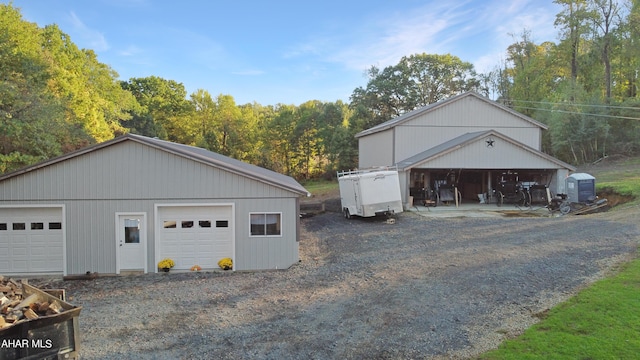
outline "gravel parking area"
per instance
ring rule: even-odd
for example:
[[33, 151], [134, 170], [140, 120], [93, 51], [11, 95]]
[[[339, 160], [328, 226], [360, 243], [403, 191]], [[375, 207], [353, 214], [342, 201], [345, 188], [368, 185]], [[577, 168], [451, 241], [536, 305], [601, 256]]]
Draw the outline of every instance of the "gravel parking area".
[[230, 272], [168, 273], [121, 277], [103, 277], [93, 280], [64, 282], [48, 280], [35, 285], [67, 288], [68, 302], [84, 307], [80, 316], [81, 336], [81, 358], [86, 359], [142, 359], [353, 358], [465, 359], [495, 347], [506, 338], [516, 335], [535, 322], [549, 309], [636, 254], [640, 232], [636, 222], [638, 211], [633, 209], [623, 217], [612, 213], [548, 218], [427, 218], [414, 213], [400, 213], [395, 224], [388, 224], [382, 219], [345, 219], [331, 212], [304, 219], [300, 246], [301, 262], [287, 270], [255, 272]]

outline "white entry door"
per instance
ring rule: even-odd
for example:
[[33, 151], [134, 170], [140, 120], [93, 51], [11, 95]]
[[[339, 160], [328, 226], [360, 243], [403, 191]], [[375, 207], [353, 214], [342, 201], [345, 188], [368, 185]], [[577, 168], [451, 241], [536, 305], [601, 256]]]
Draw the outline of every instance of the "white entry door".
[[142, 270], [146, 271], [145, 265], [146, 261], [146, 231], [145, 216], [142, 214], [119, 214], [117, 217], [117, 243], [119, 264], [118, 273], [122, 270]]

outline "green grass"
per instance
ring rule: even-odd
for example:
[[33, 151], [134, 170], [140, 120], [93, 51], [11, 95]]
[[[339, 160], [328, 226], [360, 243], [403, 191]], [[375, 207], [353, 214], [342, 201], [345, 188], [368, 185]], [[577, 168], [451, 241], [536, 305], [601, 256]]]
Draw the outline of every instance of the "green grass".
[[[526, 331], [520, 337], [505, 341], [498, 349], [481, 355], [480, 359], [640, 359], [640, 259], [636, 255], [636, 259], [626, 264], [614, 275], [595, 283], [566, 302], [552, 309], [545, 315], [543, 320]], [[612, 169], [595, 174], [598, 189], [610, 188], [620, 194], [636, 196], [632, 204], [640, 204], [640, 158], [627, 161]]]
[[337, 180], [327, 180], [318, 179], [312, 180], [305, 181], [301, 183], [313, 196], [320, 197], [324, 196], [328, 194], [339, 194], [339, 189], [338, 191], [339, 186]]
[[506, 341], [496, 350], [483, 354], [479, 359], [637, 359], [640, 354], [640, 258], [625, 265], [617, 275], [597, 282], [568, 301], [551, 310], [544, 320], [530, 328], [518, 338]]
[[613, 169], [606, 170], [598, 172], [594, 175], [596, 178], [596, 186], [598, 191], [607, 188], [613, 189], [621, 195], [630, 195], [635, 197], [634, 204], [640, 203], [640, 158], [634, 158], [620, 163]]

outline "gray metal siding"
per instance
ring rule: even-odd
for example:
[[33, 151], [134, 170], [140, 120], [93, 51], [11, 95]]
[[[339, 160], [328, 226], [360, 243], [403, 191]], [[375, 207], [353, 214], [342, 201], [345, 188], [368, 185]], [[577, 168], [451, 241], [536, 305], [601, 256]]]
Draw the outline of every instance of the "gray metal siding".
[[473, 97], [468, 97], [438, 108], [396, 126], [395, 154], [397, 161], [408, 158], [416, 154], [466, 133], [489, 130], [495, 130], [507, 136], [525, 144], [535, 149], [540, 149], [541, 135], [541, 129], [530, 122], [521, 119], [508, 112]]
[[[285, 268], [298, 261], [297, 227], [298, 223], [297, 194], [250, 178], [223, 170], [131, 141], [127, 141], [19, 175], [0, 182], [0, 204], [63, 204], [67, 207], [65, 213], [67, 262], [66, 269], [68, 274], [79, 274], [88, 271], [102, 273], [116, 273], [116, 255], [115, 212], [144, 212], [147, 216], [147, 261], [149, 272], [156, 269], [155, 248], [155, 225], [154, 210], [156, 204], [223, 203], [235, 203], [236, 270]], [[282, 238], [250, 238], [249, 233], [249, 212], [282, 212]]]
[[[236, 208], [236, 261], [239, 265], [238, 270], [270, 269], [284, 269], [299, 261], [299, 244], [297, 240], [299, 221], [297, 214], [297, 202], [286, 199], [263, 199], [259, 200], [238, 202]], [[250, 213], [259, 213], [263, 212], [267, 213], [282, 212], [282, 237], [250, 237]]]
[[396, 160], [393, 155], [394, 143], [394, 133], [393, 129], [387, 130], [363, 137], [359, 139], [359, 167], [364, 169], [376, 166], [392, 166]]
[[443, 168], [491, 169], [550, 169], [557, 168], [558, 165], [549, 160], [531, 153], [520, 148], [509, 142], [500, 139], [496, 140], [493, 147], [487, 147], [484, 140], [477, 141], [466, 146], [434, 159], [428, 162], [427, 166], [418, 166], [421, 168], [430, 168], [434, 169]]
[[190, 199], [227, 197], [297, 197], [293, 193], [249, 178], [221, 170], [131, 141], [121, 143], [12, 178], [0, 183], [0, 200], [105, 199]]
[[[67, 259], [66, 270], [67, 274], [81, 274], [88, 271], [106, 274], [116, 273], [116, 255], [115, 212], [145, 212], [147, 216], [147, 266], [150, 272], [155, 271], [159, 259], [155, 259], [155, 217], [154, 210], [158, 200], [89, 200], [77, 201], [65, 201], [66, 251]], [[236, 270], [281, 269], [287, 268], [299, 260], [297, 235], [299, 223], [297, 212], [296, 199], [202, 199], [189, 201], [190, 204], [215, 203], [227, 204], [235, 203], [234, 219], [236, 248]], [[257, 212], [282, 213], [282, 237], [250, 237], [249, 214]], [[161, 200], [160, 204], [187, 204], [180, 199], [169, 202]], [[11, 203], [3, 202], [3, 206]]]

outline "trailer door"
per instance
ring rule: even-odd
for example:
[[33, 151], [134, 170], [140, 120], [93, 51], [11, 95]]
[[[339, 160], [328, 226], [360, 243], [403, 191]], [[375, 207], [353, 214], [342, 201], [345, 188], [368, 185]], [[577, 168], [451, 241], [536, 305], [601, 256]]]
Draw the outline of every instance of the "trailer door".
[[360, 183], [360, 178], [356, 177], [353, 182], [354, 192], [356, 211], [355, 215], [363, 216], [362, 205], [362, 195]]

